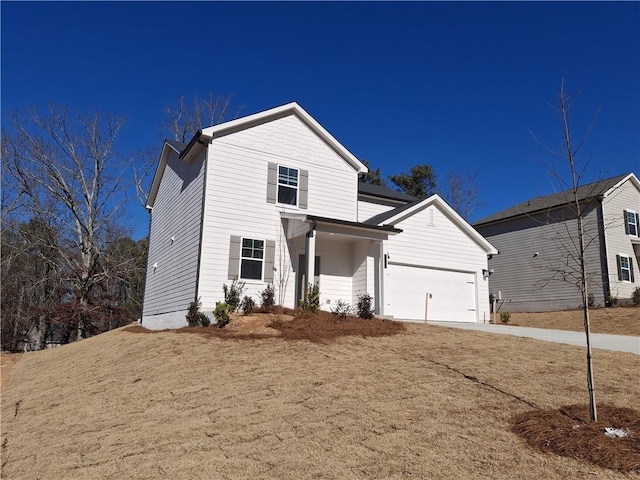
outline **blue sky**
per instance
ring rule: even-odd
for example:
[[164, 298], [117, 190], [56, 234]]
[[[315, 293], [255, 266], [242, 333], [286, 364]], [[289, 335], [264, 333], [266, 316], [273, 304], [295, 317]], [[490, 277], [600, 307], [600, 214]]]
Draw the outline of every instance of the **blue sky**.
[[[547, 102], [553, 102], [563, 76], [569, 93], [580, 93], [572, 112], [574, 133], [584, 132], [599, 105], [602, 109], [583, 153], [592, 157], [585, 181], [627, 172], [640, 173], [640, 2], [608, 3], [582, 2], [556, 3], [456, 2], [364, 3], [71, 2], [1, 2], [1, 96], [3, 121], [9, 111], [56, 102], [76, 112], [99, 110], [128, 118], [117, 145], [122, 153], [158, 144], [163, 108], [184, 95], [231, 94], [245, 115], [296, 100], [358, 158], [366, 159], [386, 175], [400, 173], [419, 163], [431, 163], [442, 180], [448, 170], [479, 170], [480, 199], [486, 205], [472, 214], [473, 221], [534, 196], [551, 193], [557, 187], [538, 159], [546, 153], [532, 141], [530, 130], [552, 148], [562, 141], [557, 120]], [[146, 235], [146, 213], [133, 197], [130, 208], [135, 237]]]

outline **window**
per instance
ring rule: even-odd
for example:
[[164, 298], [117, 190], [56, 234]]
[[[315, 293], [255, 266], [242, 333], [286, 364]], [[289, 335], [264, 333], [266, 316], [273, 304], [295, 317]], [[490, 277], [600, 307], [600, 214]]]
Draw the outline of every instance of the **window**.
[[625, 220], [627, 235], [638, 236], [638, 227], [639, 229], [638, 220], [638, 215], [634, 211], [630, 211], [626, 210], [625, 213]]
[[292, 205], [296, 206], [298, 203], [298, 183], [299, 171], [296, 169], [283, 166], [278, 166], [278, 183], [277, 202], [283, 204]]
[[626, 254], [617, 254], [616, 258], [618, 273], [618, 280], [622, 282], [629, 282], [634, 283], [634, 270], [632, 257]]
[[265, 241], [247, 238], [243, 238], [242, 240], [240, 274], [240, 279], [247, 280], [262, 280], [263, 265], [264, 257], [264, 242]]

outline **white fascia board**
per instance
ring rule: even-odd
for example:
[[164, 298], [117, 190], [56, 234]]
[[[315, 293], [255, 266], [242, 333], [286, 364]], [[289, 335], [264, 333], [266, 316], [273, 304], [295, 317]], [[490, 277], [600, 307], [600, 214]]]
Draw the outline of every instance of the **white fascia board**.
[[287, 104], [220, 124], [203, 129], [202, 134], [208, 137], [213, 138], [219, 137], [263, 123], [292, 114], [294, 114], [300, 119], [317, 135], [330, 146], [359, 173], [364, 173], [368, 172], [367, 167], [362, 163], [299, 105], [295, 101]]
[[615, 191], [618, 188], [626, 182], [630, 180], [633, 185], [640, 191], [640, 180], [636, 177], [634, 173], [630, 173], [624, 178], [615, 185], [605, 192], [603, 195], [605, 198]]
[[441, 208], [446, 216], [473, 240], [483, 248], [489, 256], [500, 252], [491, 244], [452, 208], [438, 195], [434, 194], [408, 209], [403, 211], [381, 223], [382, 224], [394, 224], [422, 210], [430, 205], [436, 205]]
[[145, 207], [149, 210], [153, 208], [155, 200], [160, 183], [162, 177], [171, 151], [175, 151], [178, 155], [180, 152], [178, 151], [165, 141], [161, 152], [160, 159], [158, 163], [150, 191], [147, 200]]

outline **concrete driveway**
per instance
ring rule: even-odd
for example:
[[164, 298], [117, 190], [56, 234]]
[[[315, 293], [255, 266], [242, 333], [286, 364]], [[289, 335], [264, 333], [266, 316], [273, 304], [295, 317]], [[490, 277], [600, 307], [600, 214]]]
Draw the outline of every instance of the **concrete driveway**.
[[[510, 335], [532, 338], [540, 340], [586, 347], [586, 340], [584, 332], [578, 332], [503, 325], [481, 324], [454, 322], [433, 322], [429, 321], [428, 324], [440, 326], [464, 329], [483, 331], [491, 333]], [[603, 334], [597, 334], [591, 333], [591, 343], [593, 348], [597, 348], [630, 353], [640, 355], [640, 337]]]

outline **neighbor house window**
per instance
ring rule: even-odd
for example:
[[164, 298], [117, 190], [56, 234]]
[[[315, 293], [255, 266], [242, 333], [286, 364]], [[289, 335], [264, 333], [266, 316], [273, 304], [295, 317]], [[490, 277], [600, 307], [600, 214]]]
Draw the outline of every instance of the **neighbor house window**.
[[277, 199], [278, 203], [297, 206], [298, 202], [298, 185], [299, 173], [298, 169], [286, 167], [287, 166], [278, 166], [278, 186]]
[[621, 255], [616, 255], [616, 261], [618, 264], [618, 280], [622, 282], [634, 282], [633, 267], [633, 260], [627, 255], [619, 254]]
[[241, 247], [240, 270], [240, 279], [249, 280], [262, 280], [264, 256], [264, 247], [265, 245], [263, 240], [259, 240], [247, 238], [243, 238]]
[[625, 221], [627, 233], [629, 235], [635, 236], [639, 236], [638, 231], [639, 226], [638, 223], [638, 214], [633, 211], [628, 211], [628, 209], [625, 213]]

